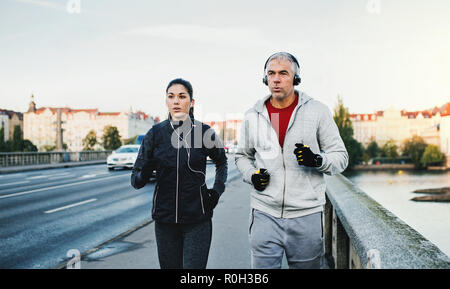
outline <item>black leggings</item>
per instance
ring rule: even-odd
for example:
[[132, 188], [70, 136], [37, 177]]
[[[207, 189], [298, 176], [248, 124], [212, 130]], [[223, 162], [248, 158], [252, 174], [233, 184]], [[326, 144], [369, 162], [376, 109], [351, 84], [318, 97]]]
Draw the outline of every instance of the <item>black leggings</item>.
[[159, 261], [161, 269], [205, 269], [207, 264], [212, 234], [212, 223], [210, 219], [201, 223], [189, 224], [171, 224], [155, 222], [155, 231]]

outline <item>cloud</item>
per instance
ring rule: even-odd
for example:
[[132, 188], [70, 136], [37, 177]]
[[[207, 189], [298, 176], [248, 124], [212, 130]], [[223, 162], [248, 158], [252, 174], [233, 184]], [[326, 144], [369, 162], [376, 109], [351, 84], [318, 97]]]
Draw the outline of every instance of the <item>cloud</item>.
[[[47, 8], [50, 8], [62, 11], [64, 11], [71, 14], [76, 13], [81, 13], [81, 0], [66, 0], [62, 3], [64, 4], [40, 0], [13, 0], [18, 3], [30, 4], [36, 6]], [[87, 12], [86, 11], [83, 7], [83, 13]]]
[[29, 4], [32, 4], [38, 6], [44, 7], [57, 9], [61, 10], [61, 9], [65, 10], [67, 6], [59, 4], [50, 2], [49, 1], [35, 0], [14, 0], [17, 2]]
[[235, 45], [240, 46], [257, 45], [255, 46], [263, 45], [267, 45], [268, 42], [264, 39], [264, 36], [259, 29], [250, 27], [238, 28], [223, 28], [195, 25], [191, 25], [175, 24], [177, 25], [156, 26], [142, 27], [133, 29], [125, 32], [125, 34], [132, 35], [137, 35], [179, 40], [185, 40], [218, 44], [223, 45]]

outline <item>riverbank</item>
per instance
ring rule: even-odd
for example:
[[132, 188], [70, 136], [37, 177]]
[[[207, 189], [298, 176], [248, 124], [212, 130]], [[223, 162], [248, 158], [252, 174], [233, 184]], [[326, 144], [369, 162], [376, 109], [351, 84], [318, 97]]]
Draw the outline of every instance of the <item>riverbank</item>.
[[413, 193], [425, 194], [429, 194], [426, 196], [415, 197], [410, 200], [415, 201], [421, 201], [442, 202], [450, 202], [450, 187], [442, 187], [444, 188], [423, 189], [413, 191]]
[[[360, 171], [368, 171], [389, 170], [415, 170], [414, 165], [415, 164], [370, 164], [366, 165], [357, 165], [353, 167], [353, 170]], [[445, 171], [450, 170], [450, 168], [441, 166], [431, 166], [424, 170], [425, 171]]]
[[373, 165], [367, 164], [369, 165], [357, 165], [353, 167], [353, 169], [358, 171], [373, 170], [414, 170], [414, 165], [412, 164], [371, 164]]

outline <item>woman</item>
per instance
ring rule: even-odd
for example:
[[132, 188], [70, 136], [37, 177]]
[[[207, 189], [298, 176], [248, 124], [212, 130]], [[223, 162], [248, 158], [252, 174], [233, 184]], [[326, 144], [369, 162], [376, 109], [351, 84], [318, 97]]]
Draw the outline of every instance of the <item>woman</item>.
[[[161, 269], [175, 268], [184, 269], [202, 269], [206, 268], [212, 233], [212, 213], [224, 189], [227, 176], [227, 160], [223, 146], [210, 127], [194, 119], [193, 112], [194, 101], [192, 85], [187, 81], [179, 78], [171, 81], [168, 85], [166, 91], [166, 102], [169, 112], [168, 119], [153, 126], [146, 134], [140, 148], [131, 176], [131, 185], [137, 189], [144, 187], [155, 168], [157, 180], [154, 193], [152, 217], [155, 221], [155, 232]], [[212, 189], [207, 188], [205, 182], [206, 160], [208, 155], [216, 165], [215, 183]]]

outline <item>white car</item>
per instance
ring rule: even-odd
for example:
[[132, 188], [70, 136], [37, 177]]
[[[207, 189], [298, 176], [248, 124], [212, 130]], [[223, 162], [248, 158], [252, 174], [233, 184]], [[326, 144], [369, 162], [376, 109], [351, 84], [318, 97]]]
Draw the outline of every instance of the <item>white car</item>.
[[122, 168], [133, 168], [133, 166], [136, 160], [140, 146], [141, 145], [125, 145], [112, 152], [112, 154], [107, 157], [107, 166], [109, 170], [112, 170], [119, 167]]
[[229, 147], [228, 153], [233, 154], [235, 154], [237, 151], [238, 147], [237, 145], [233, 145]]

